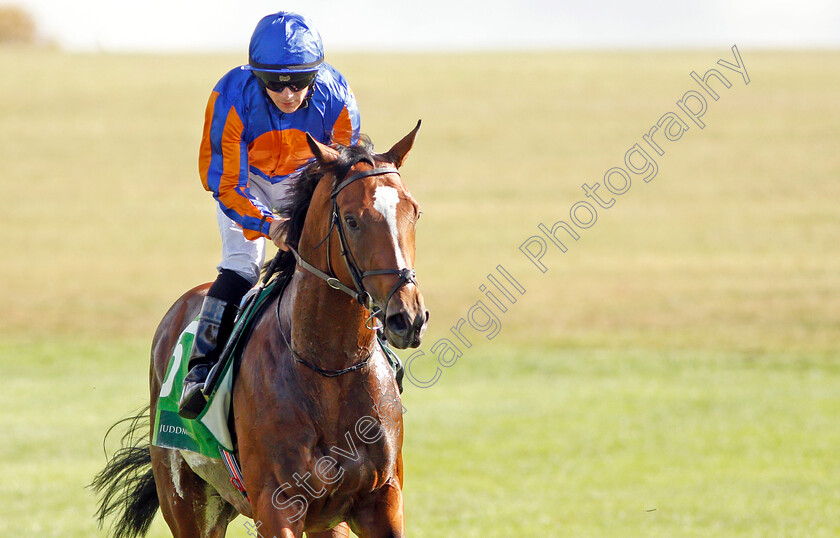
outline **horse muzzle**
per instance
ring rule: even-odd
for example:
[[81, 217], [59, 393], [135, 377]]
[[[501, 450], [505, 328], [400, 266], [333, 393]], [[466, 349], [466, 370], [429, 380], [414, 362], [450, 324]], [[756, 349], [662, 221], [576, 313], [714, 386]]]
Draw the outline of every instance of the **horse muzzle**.
[[389, 343], [398, 349], [415, 348], [419, 346], [423, 335], [426, 329], [429, 317], [429, 312], [424, 306], [421, 297], [416, 308], [407, 308], [400, 304], [389, 305], [384, 324], [385, 334]]

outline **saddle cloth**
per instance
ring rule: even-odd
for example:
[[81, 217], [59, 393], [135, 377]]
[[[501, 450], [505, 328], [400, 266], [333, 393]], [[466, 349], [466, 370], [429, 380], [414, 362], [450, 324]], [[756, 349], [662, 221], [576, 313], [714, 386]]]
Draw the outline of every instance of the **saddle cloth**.
[[[178, 413], [179, 403], [183, 389], [183, 381], [188, 372], [187, 361], [193, 344], [198, 323], [197, 318], [190, 323], [181, 334], [174, 349], [159, 393], [152, 444], [159, 447], [193, 451], [212, 458], [223, 458], [220, 448], [233, 453], [235, 449], [229, 421], [235, 372], [238, 357], [250, 333], [250, 328], [259, 317], [275, 288], [278, 280], [272, 280], [255, 298], [246, 296], [242, 304], [254, 299], [256, 303], [246, 315], [237, 320], [237, 328], [233, 332], [240, 335], [228, 356], [221, 358], [218, 366], [222, 368], [203, 412], [194, 420], [182, 418]], [[239, 324], [246, 324], [240, 330]]]

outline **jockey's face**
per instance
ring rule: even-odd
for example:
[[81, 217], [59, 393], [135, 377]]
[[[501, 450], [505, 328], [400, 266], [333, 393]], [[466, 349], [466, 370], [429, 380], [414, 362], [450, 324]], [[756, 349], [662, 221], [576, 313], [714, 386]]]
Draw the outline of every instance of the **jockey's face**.
[[291, 113], [296, 111], [302, 104], [310, 87], [306, 87], [296, 92], [287, 86], [282, 91], [278, 92], [273, 91], [266, 88], [266, 92], [275, 105], [284, 113]]

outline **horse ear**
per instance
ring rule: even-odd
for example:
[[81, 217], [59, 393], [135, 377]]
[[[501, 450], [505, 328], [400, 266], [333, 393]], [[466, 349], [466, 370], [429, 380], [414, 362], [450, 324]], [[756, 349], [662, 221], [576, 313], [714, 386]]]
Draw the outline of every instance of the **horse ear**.
[[336, 161], [339, 157], [340, 153], [330, 147], [316, 141], [307, 131], [306, 136], [307, 143], [316, 160], [324, 164], [328, 164]]
[[407, 155], [412, 148], [417, 134], [421, 125], [421, 120], [418, 120], [417, 124], [413, 130], [402, 139], [399, 141], [387, 152], [383, 156], [386, 160], [393, 163], [396, 168], [400, 168], [402, 165]]

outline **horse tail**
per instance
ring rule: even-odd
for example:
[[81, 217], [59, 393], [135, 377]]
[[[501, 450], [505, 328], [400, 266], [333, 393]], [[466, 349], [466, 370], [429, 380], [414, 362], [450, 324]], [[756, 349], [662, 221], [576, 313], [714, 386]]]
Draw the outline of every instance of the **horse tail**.
[[121, 440], [121, 447], [108, 461], [105, 467], [96, 476], [90, 486], [100, 497], [99, 507], [95, 515], [101, 529], [106, 518], [115, 514], [119, 517], [112, 525], [113, 538], [136, 538], [145, 536], [159, 507], [159, 504], [151, 462], [149, 432], [150, 421], [148, 405], [136, 415], [125, 418], [112, 425], [105, 436], [105, 440], [113, 429], [119, 425], [128, 422], [127, 429]]

